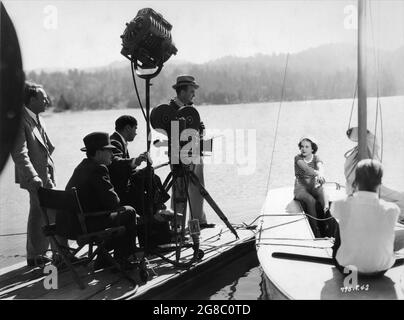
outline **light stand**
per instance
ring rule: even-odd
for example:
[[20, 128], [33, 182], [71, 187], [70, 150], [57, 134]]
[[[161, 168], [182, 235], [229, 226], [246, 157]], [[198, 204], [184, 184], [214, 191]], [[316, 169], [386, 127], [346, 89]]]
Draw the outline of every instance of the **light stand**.
[[[144, 233], [144, 255], [147, 256], [150, 252], [150, 248], [149, 235], [151, 234], [150, 229], [152, 218], [154, 214], [153, 209], [153, 200], [151, 195], [153, 194], [153, 185], [152, 183], [153, 175], [151, 163], [149, 158], [147, 159], [146, 174], [146, 211], [144, 215], [144, 224], [145, 228]], [[147, 151], [149, 155], [151, 143], [149, 136], [151, 138], [150, 117], [150, 89], [151, 85], [150, 80], [158, 75], [162, 71], [163, 64], [161, 63], [157, 66], [157, 70], [152, 73], [147, 74], [139, 72], [139, 66], [136, 61], [131, 63], [132, 71], [134, 70], [139, 77], [145, 80], [145, 86], [146, 106], [145, 110], [147, 141]]]

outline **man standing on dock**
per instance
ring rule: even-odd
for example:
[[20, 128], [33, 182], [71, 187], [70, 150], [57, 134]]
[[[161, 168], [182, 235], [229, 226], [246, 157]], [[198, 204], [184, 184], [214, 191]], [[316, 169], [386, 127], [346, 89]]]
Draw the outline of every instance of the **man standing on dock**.
[[24, 106], [22, 120], [11, 155], [15, 164], [15, 181], [22, 189], [26, 189], [29, 193], [30, 201], [30, 205], [27, 229], [27, 241], [26, 245], [28, 266], [34, 266], [41, 265], [51, 260], [45, 256], [50, 243], [48, 239], [43, 233], [41, 228], [43, 224], [42, 210], [40, 206], [37, 191], [39, 187], [50, 188], [55, 188], [54, 163], [51, 156], [55, 148], [51, 142], [45, 129], [43, 120], [39, 116], [50, 103], [48, 96], [42, 86], [30, 82], [26, 82], [24, 90]]
[[[177, 77], [176, 83], [172, 86], [176, 93], [176, 97], [170, 101], [169, 105], [173, 107], [177, 110], [185, 106], [193, 106], [193, 100], [195, 96], [195, 91], [200, 87], [195, 81], [195, 77], [188, 75], [182, 75]], [[214, 227], [216, 225], [207, 223], [206, 215], [203, 208], [203, 202], [204, 200], [198, 188], [191, 183], [188, 189], [192, 210], [192, 219], [199, 219], [199, 224], [201, 229]], [[173, 194], [177, 195], [175, 198], [186, 199], [185, 181], [179, 178], [173, 186]], [[200, 164], [191, 164], [191, 169], [198, 178], [201, 184], [204, 185], [204, 178], [202, 157], [200, 157]], [[176, 204], [177, 212], [182, 212], [183, 207], [187, 202], [180, 202]], [[202, 138], [205, 128], [203, 122], [200, 122], [200, 126], [199, 130]]]

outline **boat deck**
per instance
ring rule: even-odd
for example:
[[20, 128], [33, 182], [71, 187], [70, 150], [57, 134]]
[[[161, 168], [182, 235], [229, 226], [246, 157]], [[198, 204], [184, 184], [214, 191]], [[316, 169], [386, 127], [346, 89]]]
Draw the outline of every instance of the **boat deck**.
[[[91, 265], [76, 267], [87, 288], [81, 290], [73, 279], [71, 274], [68, 270], [59, 272], [57, 280], [57, 289], [45, 289], [44, 282], [45, 276], [43, 268], [28, 268], [24, 262], [0, 270], [0, 299], [94, 299], [98, 300], [105, 299], [156, 299], [165, 294], [169, 299], [169, 293], [182, 288], [202, 275], [235, 259], [254, 249], [255, 232], [241, 226], [237, 228], [239, 240], [225, 226], [218, 225], [214, 228], [201, 230], [201, 242], [200, 247], [204, 252], [204, 258], [187, 269], [180, 269], [156, 256], [148, 257], [148, 265], [149, 279], [145, 284], [140, 280], [138, 268], [128, 273], [139, 284], [135, 287], [119, 273], [114, 273], [108, 269], [93, 271]], [[182, 248], [180, 263], [189, 261], [193, 254], [193, 248]], [[168, 259], [175, 260], [175, 252], [164, 254]]]
[[[314, 239], [312, 232], [307, 219], [298, 203], [291, 200], [293, 196], [293, 188], [282, 188], [270, 190], [263, 208], [263, 214], [267, 215], [262, 218], [261, 232], [258, 232], [256, 242], [258, 258], [267, 277], [271, 299], [404, 299], [404, 264], [389, 269], [381, 279], [366, 279], [359, 277], [358, 283], [359, 287], [349, 290], [343, 283], [348, 280], [332, 264], [328, 264], [300, 259], [296, 260], [274, 257], [273, 254], [278, 252], [305, 255], [313, 257], [332, 258], [332, 239]], [[341, 196], [340, 192], [335, 192], [331, 195], [331, 199]], [[399, 251], [396, 256], [400, 258], [404, 257], [404, 252]], [[397, 228], [403, 228], [404, 226], [397, 224]]]

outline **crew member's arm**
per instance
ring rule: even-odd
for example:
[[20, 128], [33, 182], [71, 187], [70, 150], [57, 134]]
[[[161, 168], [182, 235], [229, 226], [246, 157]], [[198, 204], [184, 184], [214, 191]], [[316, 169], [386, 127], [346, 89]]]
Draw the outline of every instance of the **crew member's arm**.
[[112, 167], [116, 168], [117, 170], [127, 172], [128, 177], [129, 176], [132, 168], [132, 160], [134, 159], [130, 159], [124, 158], [124, 147], [119, 141], [111, 139], [111, 143], [114, 147], [113, 151], [112, 149], [113, 154], [111, 166]]
[[111, 140], [111, 144], [115, 147], [113, 150], [113, 155], [112, 162], [111, 166], [118, 168], [119, 170], [123, 170], [127, 172], [129, 176], [131, 172], [131, 171], [140, 165], [142, 162], [147, 161], [147, 152], [140, 154], [138, 157], [134, 158], [124, 158], [124, 147], [119, 141], [115, 140]]
[[204, 123], [201, 121], [200, 123], [199, 130], [201, 138], [205, 135], [205, 131], [206, 129]]
[[16, 138], [14, 147], [11, 153], [12, 158], [18, 171], [22, 172], [20, 178], [25, 180], [32, 188], [37, 189], [44, 184], [43, 183], [33, 165], [29, 157], [27, 144], [25, 132], [25, 126], [22, 124], [19, 129]]

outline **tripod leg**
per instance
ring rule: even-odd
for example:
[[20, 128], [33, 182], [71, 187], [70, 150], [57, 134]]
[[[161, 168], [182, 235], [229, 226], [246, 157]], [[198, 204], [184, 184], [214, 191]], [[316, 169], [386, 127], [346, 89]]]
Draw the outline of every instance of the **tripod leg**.
[[[199, 230], [199, 221], [196, 219], [198, 222], [198, 231], [196, 231], [192, 232], [191, 224], [189, 225], [189, 229], [193, 242], [194, 258], [198, 259], [199, 248], [200, 244], [200, 240], [199, 235], [200, 235]], [[185, 189], [189, 206], [190, 217], [190, 221], [194, 220], [193, 209], [191, 202], [191, 199], [189, 193], [189, 179], [191, 179], [187, 176], [184, 178], [185, 182]], [[185, 223], [185, 220], [182, 221]]]
[[174, 180], [174, 179], [170, 181], [164, 189], [167, 193], [171, 187], [173, 187], [175, 181]]
[[217, 214], [230, 230], [236, 237], [238, 239], [239, 237], [236, 231], [230, 223], [225, 215], [204, 187], [200, 182], [198, 178], [195, 174], [194, 172], [190, 171], [189, 174], [192, 183], [198, 187], [200, 192], [202, 196], [209, 204]]
[[167, 191], [171, 188], [173, 181], [173, 174], [171, 171], [167, 176], [163, 183], [163, 189]]
[[[182, 215], [181, 219], [181, 231], [179, 235], [178, 232], [177, 227], [175, 232], [176, 236], [176, 261], [178, 262], [180, 258], [181, 251], [183, 244], [183, 240], [185, 233], [186, 208], [186, 195], [184, 195], [185, 178], [183, 176], [179, 177], [176, 175], [174, 175], [174, 181], [172, 185], [173, 187], [173, 197], [174, 219], [176, 225], [177, 223], [177, 212], [180, 211]], [[179, 203], [180, 209], [177, 209]]]

